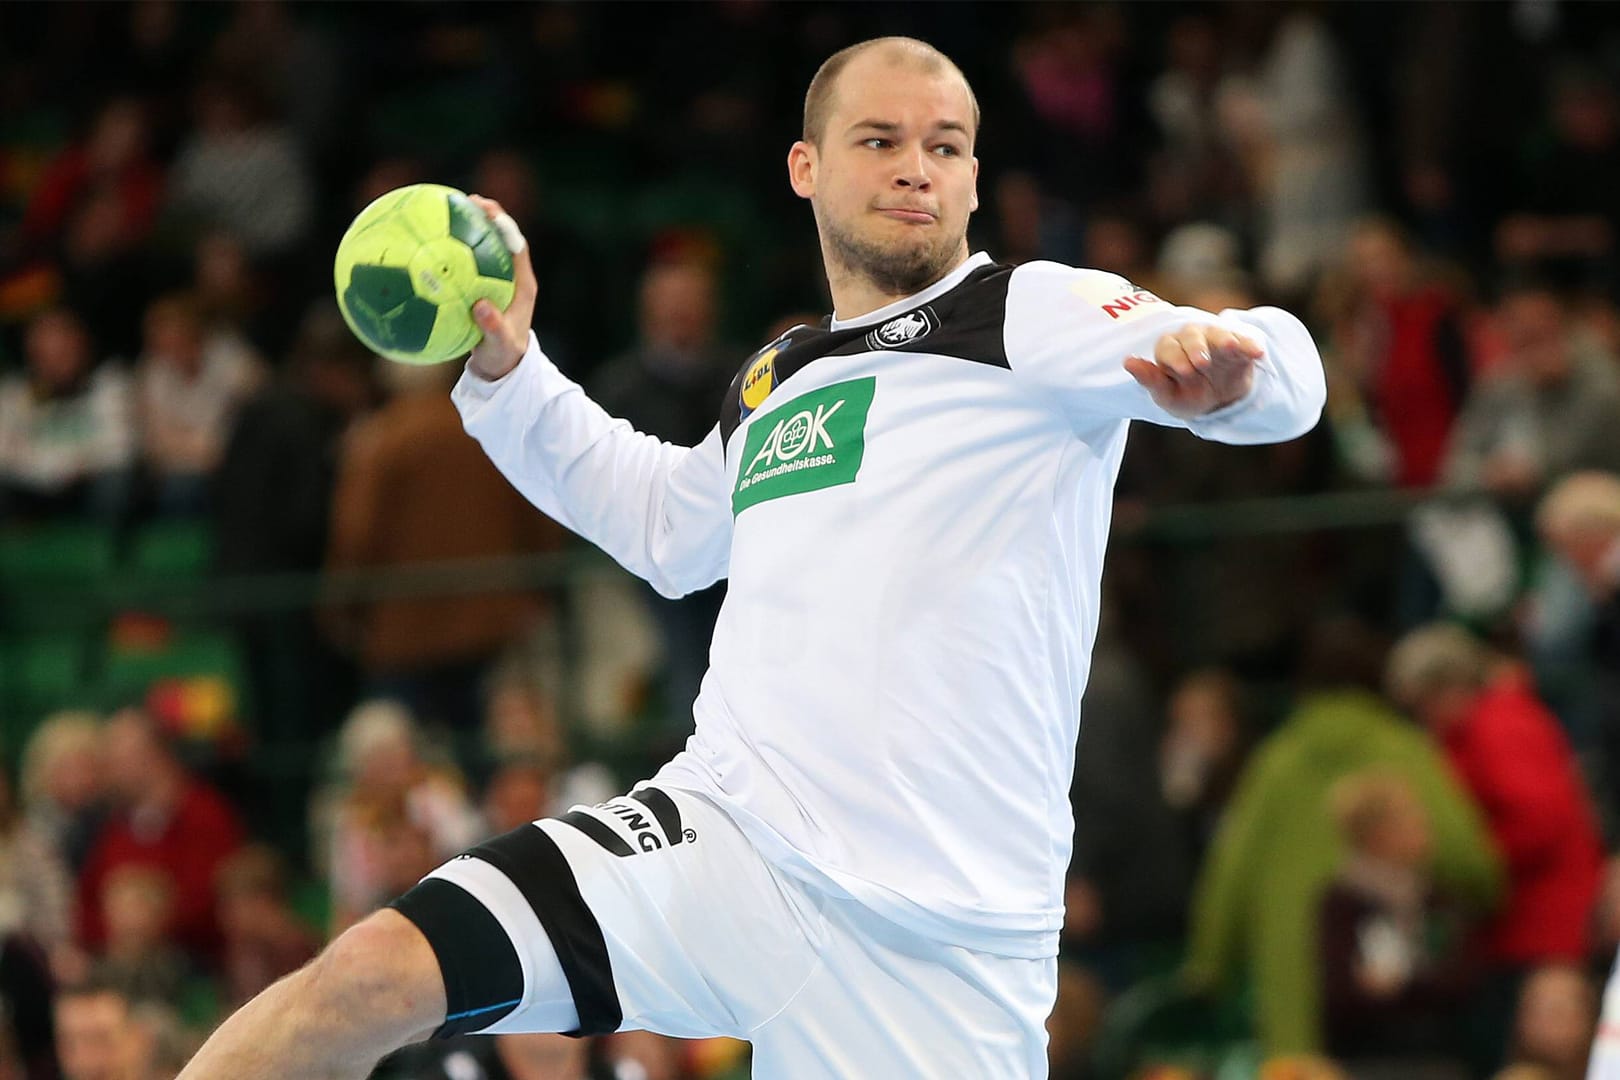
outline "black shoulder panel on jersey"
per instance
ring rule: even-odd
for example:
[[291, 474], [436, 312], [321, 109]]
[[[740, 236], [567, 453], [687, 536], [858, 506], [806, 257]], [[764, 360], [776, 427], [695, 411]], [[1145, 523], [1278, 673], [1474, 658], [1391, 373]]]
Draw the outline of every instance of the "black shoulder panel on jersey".
[[724, 442], [769, 393], [770, 389], [819, 358], [875, 351], [926, 352], [1009, 369], [1005, 348], [1004, 329], [1007, 292], [1013, 267], [994, 264], [976, 269], [955, 288], [925, 304], [879, 324], [830, 331], [830, 318], [820, 327], [799, 326], [749, 357], [732, 382], [721, 407], [720, 430]]
[[922, 352], [1005, 368], [1010, 367], [1005, 351], [1004, 332], [1007, 292], [1013, 267], [993, 264], [974, 271], [957, 287], [926, 304], [874, 326], [842, 332], [851, 335], [826, 351], [824, 355], [848, 355], [866, 351]]

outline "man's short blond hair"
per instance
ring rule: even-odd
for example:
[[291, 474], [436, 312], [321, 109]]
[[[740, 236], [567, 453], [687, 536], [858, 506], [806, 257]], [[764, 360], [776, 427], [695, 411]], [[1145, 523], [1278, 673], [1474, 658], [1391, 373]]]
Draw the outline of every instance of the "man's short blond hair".
[[1404, 708], [1412, 708], [1436, 692], [1454, 688], [1475, 689], [1484, 684], [1491, 656], [1485, 646], [1469, 632], [1452, 623], [1434, 623], [1409, 632], [1393, 647], [1386, 665], [1385, 690], [1391, 699]]
[[1620, 535], [1620, 477], [1600, 471], [1586, 471], [1570, 475], [1556, 484], [1540, 503], [1536, 516], [1537, 528], [1543, 535], [1612, 537]]
[[972, 88], [958, 66], [947, 56], [931, 45], [918, 39], [901, 36], [891, 36], [867, 40], [844, 48], [827, 59], [812, 78], [805, 99], [802, 137], [805, 142], [819, 146], [834, 105], [834, 93], [838, 77], [851, 61], [868, 50], [879, 48], [884, 49], [895, 63], [907, 63], [929, 74], [950, 73], [960, 79], [967, 93], [971, 109], [971, 136], [976, 137], [980, 122], [980, 109]]

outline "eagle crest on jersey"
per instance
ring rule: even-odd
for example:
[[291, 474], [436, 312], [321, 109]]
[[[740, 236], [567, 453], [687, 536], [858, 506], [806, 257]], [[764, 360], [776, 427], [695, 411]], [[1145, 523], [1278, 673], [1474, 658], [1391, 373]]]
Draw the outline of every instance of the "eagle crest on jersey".
[[936, 325], [936, 317], [928, 307], [923, 307], [884, 323], [867, 338], [871, 348], [891, 348], [912, 343], [927, 335]]

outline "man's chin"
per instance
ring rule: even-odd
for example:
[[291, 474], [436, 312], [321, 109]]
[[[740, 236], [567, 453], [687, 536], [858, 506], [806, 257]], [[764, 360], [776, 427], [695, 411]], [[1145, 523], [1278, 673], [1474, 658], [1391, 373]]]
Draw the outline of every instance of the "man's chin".
[[949, 267], [955, 246], [941, 245], [938, 225], [928, 226], [911, 225], [885, 218], [891, 226], [869, 231], [857, 241], [838, 244], [843, 261], [848, 268], [866, 277], [886, 292], [895, 295], [908, 295], [939, 279]]

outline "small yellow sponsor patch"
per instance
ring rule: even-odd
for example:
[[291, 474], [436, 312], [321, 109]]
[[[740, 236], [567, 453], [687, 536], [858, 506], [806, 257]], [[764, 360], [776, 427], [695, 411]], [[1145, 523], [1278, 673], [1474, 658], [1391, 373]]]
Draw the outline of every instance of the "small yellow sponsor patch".
[[774, 346], [762, 354], [751, 364], [743, 379], [740, 391], [740, 401], [745, 414], [756, 409], [763, 403], [774, 388], [775, 378], [773, 363], [780, 349]]

